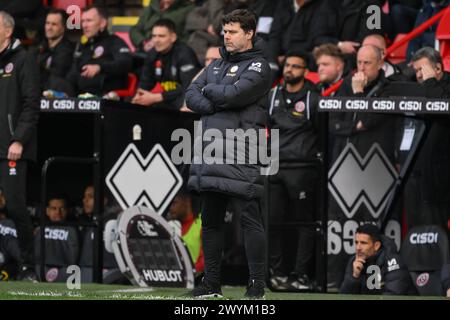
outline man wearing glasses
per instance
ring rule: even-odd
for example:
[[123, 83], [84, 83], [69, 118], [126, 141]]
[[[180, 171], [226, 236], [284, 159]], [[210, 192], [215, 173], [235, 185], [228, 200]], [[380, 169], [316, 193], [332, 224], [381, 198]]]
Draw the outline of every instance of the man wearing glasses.
[[[310, 223], [315, 221], [315, 202], [316, 182], [318, 178], [317, 170], [310, 165], [317, 160], [318, 153], [317, 142], [317, 108], [318, 96], [317, 89], [313, 83], [305, 79], [308, 69], [308, 55], [302, 52], [291, 52], [287, 54], [283, 70], [283, 84], [274, 87], [268, 97], [269, 109], [269, 123], [270, 129], [279, 129], [279, 170], [277, 174], [269, 177], [270, 198], [269, 229], [269, 250], [270, 284], [273, 290], [311, 290], [310, 274], [314, 255], [314, 228], [310, 226], [299, 226], [297, 240], [293, 243], [283, 244], [283, 235], [287, 230], [277, 227], [280, 223], [291, 222], [303, 222]], [[283, 256], [283, 249], [286, 245], [296, 250], [294, 268], [287, 268]]]

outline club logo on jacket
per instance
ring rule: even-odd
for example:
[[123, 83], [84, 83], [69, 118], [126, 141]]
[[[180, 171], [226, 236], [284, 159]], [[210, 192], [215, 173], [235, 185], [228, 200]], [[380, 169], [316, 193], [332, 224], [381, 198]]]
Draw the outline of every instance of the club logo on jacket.
[[13, 63], [8, 63], [5, 67], [5, 73], [9, 73], [8, 74], [12, 72], [14, 68], [14, 67]]
[[296, 112], [301, 113], [305, 110], [305, 103], [303, 101], [299, 101], [295, 104], [294, 108]]
[[46, 69], [50, 69], [50, 67], [52, 62], [52, 58], [53, 57], [49, 56], [46, 61]]
[[96, 49], [95, 47], [94, 54], [93, 58], [95, 59], [99, 58], [103, 55], [104, 51], [104, 50], [103, 46], [98, 46]]
[[239, 67], [235, 65], [236, 66], [231, 67], [229, 71], [226, 75], [227, 76], [232, 77], [236, 76], [236, 72], [238, 71]]
[[16, 166], [16, 162], [14, 161], [9, 161], [8, 165], [9, 167], [9, 174], [10, 176], [15, 175], [17, 175]]

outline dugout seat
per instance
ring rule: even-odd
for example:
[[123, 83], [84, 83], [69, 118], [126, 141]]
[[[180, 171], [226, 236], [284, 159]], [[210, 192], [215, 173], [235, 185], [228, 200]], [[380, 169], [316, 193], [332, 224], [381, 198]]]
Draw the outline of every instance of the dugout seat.
[[442, 266], [449, 260], [449, 246], [447, 232], [437, 225], [428, 225], [426, 226], [418, 226], [410, 229], [405, 238], [401, 250], [401, 255], [408, 268], [413, 281], [418, 291], [421, 296], [443, 296], [443, 291], [440, 279], [440, 274]]
[[[81, 283], [92, 283], [93, 277], [93, 252], [94, 248], [93, 246], [94, 232], [95, 228], [89, 228], [89, 227], [84, 230], [82, 237], [82, 245], [80, 254], [80, 258], [78, 264], [81, 269]], [[125, 278], [120, 271], [117, 264], [115, 257], [111, 252], [107, 252], [104, 247], [103, 254], [103, 283], [107, 284], [120, 283], [124, 283]]]
[[[70, 275], [66, 272], [68, 266], [77, 264], [79, 251], [79, 242], [77, 230], [73, 227], [59, 226], [48, 226], [44, 228], [46, 232], [45, 247], [45, 281], [50, 282], [64, 282]], [[36, 273], [40, 275], [41, 250], [40, 241], [40, 228], [37, 228], [34, 237], [35, 251]]]

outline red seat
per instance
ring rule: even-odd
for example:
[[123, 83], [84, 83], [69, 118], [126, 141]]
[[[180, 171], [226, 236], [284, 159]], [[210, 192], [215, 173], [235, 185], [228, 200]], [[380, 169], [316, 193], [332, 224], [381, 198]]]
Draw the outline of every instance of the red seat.
[[124, 31], [116, 31], [114, 34], [119, 37], [123, 40], [125, 41], [129, 48], [132, 53], [136, 51], [136, 49], [130, 38], [129, 33]]
[[76, 5], [80, 7], [81, 9], [92, 4], [93, 0], [52, 0], [51, 2], [51, 6], [55, 8], [66, 10], [71, 5]]
[[436, 40], [439, 40], [440, 46], [440, 51], [443, 61], [445, 71], [450, 71], [450, 10], [447, 10], [443, 17], [441, 19], [438, 25], [436, 32]]
[[318, 84], [320, 81], [319, 74], [315, 72], [311, 72], [311, 71], [307, 73], [305, 77], [308, 80], [314, 83], [314, 84]]
[[[395, 64], [402, 62], [406, 60], [407, 52], [407, 50], [409, 42], [406, 42], [406, 43], [396, 49], [389, 55], [387, 59], [392, 63]], [[398, 34], [395, 39], [393, 43], [395, 43], [399, 41], [407, 35], [405, 34]]]
[[128, 87], [125, 89], [119, 90], [115, 90], [115, 91], [119, 97], [131, 97], [135, 94], [137, 86], [137, 77], [135, 74], [131, 73], [129, 73], [128, 76]]
[[382, 7], [382, 9], [383, 13], [388, 14], [390, 13], [390, 5], [388, 0], [387, 0]]

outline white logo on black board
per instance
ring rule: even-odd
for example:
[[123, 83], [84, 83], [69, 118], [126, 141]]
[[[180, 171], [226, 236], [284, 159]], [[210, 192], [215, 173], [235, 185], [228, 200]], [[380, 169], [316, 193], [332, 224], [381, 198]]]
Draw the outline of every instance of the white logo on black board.
[[392, 165], [378, 144], [373, 145], [363, 159], [359, 153], [350, 142], [344, 149], [329, 172], [328, 188], [343, 212], [350, 220], [363, 203], [375, 219], [379, 217], [387, 202], [397, 177], [397, 173]]
[[134, 144], [129, 144], [112, 168], [106, 178], [106, 184], [121, 207], [124, 209], [134, 206], [146, 206], [161, 214], [162, 214], [182, 185], [182, 178], [161, 145], [156, 144], [145, 159]]

